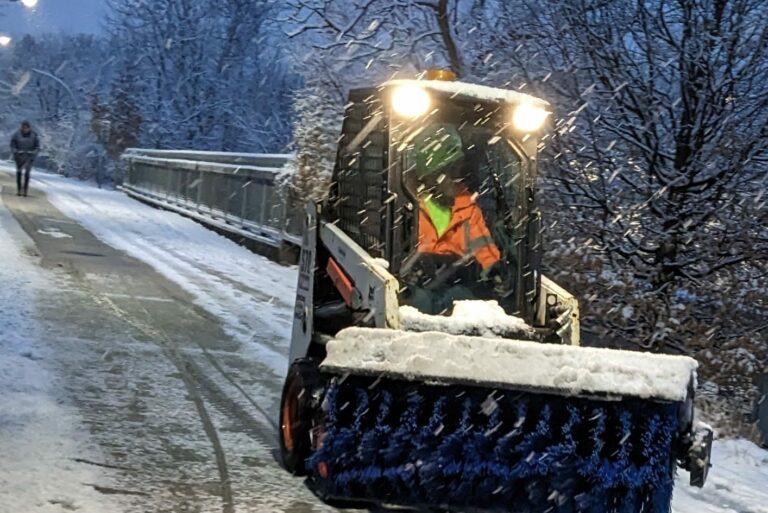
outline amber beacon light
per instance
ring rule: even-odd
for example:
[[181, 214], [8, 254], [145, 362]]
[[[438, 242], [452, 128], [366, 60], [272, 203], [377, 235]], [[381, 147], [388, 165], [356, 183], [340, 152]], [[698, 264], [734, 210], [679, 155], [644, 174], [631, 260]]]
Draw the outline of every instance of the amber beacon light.
[[457, 75], [453, 71], [449, 70], [441, 69], [428, 69], [425, 74], [425, 80], [451, 81], [455, 81], [457, 79]]

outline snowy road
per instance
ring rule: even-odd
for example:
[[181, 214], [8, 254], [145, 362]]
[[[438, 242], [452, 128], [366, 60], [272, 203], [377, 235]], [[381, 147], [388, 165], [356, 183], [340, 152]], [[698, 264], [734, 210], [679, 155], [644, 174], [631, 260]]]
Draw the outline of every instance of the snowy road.
[[[29, 199], [13, 196], [10, 175], [0, 171], [0, 450], [0, 511], [48, 512], [280, 512], [293, 513], [334, 511], [318, 501], [300, 481], [280, 470], [274, 458], [277, 403], [286, 357], [296, 270], [274, 264], [175, 214], [154, 210], [117, 193], [51, 175], [36, 174]], [[717, 442], [711, 481], [703, 490], [689, 489], [681, 472], [674, 503], [674, 513], [768, 513], [768, 452], [743, 441]]]

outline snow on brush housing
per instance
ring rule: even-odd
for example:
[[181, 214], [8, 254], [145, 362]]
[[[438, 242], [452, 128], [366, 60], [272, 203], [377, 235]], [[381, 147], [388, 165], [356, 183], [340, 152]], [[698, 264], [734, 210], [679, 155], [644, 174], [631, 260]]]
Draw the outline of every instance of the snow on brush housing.
[[[502, 325], [506, 323], [524, 331], [524, 323], [511, 316], [505, 321], [493, 306], [464, 305], [457, 301], [458, 315], [453, 317], [423, 315], [406, 308], [401, 309], [401, 317], [405, 330], [387, 330], [354, 327], [343, 330], [327, 345], [327, 356], [320, 367], [333, 372], [381, 375], [409, 380], [440, 381], [449, 380], [456, 383], [492, 383], [502, 388], [547, 392], [562, 395], [590, 395], [614, 397], [632, 397], [665, 401], [685, 401], [698, 364], [690, 357], [652, 354], [621, 350], [545, 344], [495, 337], [491, 329], [481, 330], [482, 336], [456, 335], [469, 326], [475, 329], [489, 318]], [[490, 317], [482, 312], [491, 312]]]

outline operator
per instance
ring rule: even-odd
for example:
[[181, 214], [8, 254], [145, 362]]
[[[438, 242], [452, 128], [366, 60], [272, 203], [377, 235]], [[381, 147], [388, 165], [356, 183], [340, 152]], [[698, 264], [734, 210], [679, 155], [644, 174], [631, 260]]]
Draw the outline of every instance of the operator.
[[[499, 277], [501, 255], [487, 226], [484, 215], [464, 181], [469, 175], [461, 137], [455, 127], [447, 124], [433, 124], [420, 131], [413, 139], [413, 162], [405, 177], [406, 185], [418, 198], [418, 236], [417, 257], [401, 270], [406, 285], [402, 298], [407, 304], [426, 314], [438, 315], [450, 310], [455, 301], [485, 299], [497, 296], [488, 290]], [[480, 276], [475, 275], [468, 269], [475, 262], [480, 269]]]
[[500, 251], [493, 241], [482, 212], [476, 203], [473, 195], [462, 182], [465, 177], [465, 158], [460, 134], [452, 125], [436, 124], [423, 129], [414, 139], [416, 189], [419, 202], [419, 236], [418, 253], [425, 254], [453, 256], [466, 262], [474, 259], [486, 274], [501, 259]]
[[40, 143], [38, 135], [31, 127], [29, 121], [23, 121], [19, 130], [14, 133], [9, 144], [17, 167], [17, 196], [27, 196], [32, 165], [40, 149]]

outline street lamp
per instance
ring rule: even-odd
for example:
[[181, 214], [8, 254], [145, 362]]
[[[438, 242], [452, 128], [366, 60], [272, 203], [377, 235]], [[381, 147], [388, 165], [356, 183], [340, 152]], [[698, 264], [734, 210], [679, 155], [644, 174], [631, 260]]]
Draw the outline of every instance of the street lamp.
[[22, 4], [26, 7], [31, 9], [37, 6], [39, 0], [10, 0], [8, 1], [15, 2], [21, 1]]
[[[26, 8], [30, 9], [34, 9], [37, 5], [39, 0], [8, 0], [11, 2], [16, 2], [20, 1]], [[0, 47], [5, 47], [9, 46], [13, 39], [9, 36], [4, 34], [0, 34]]]

